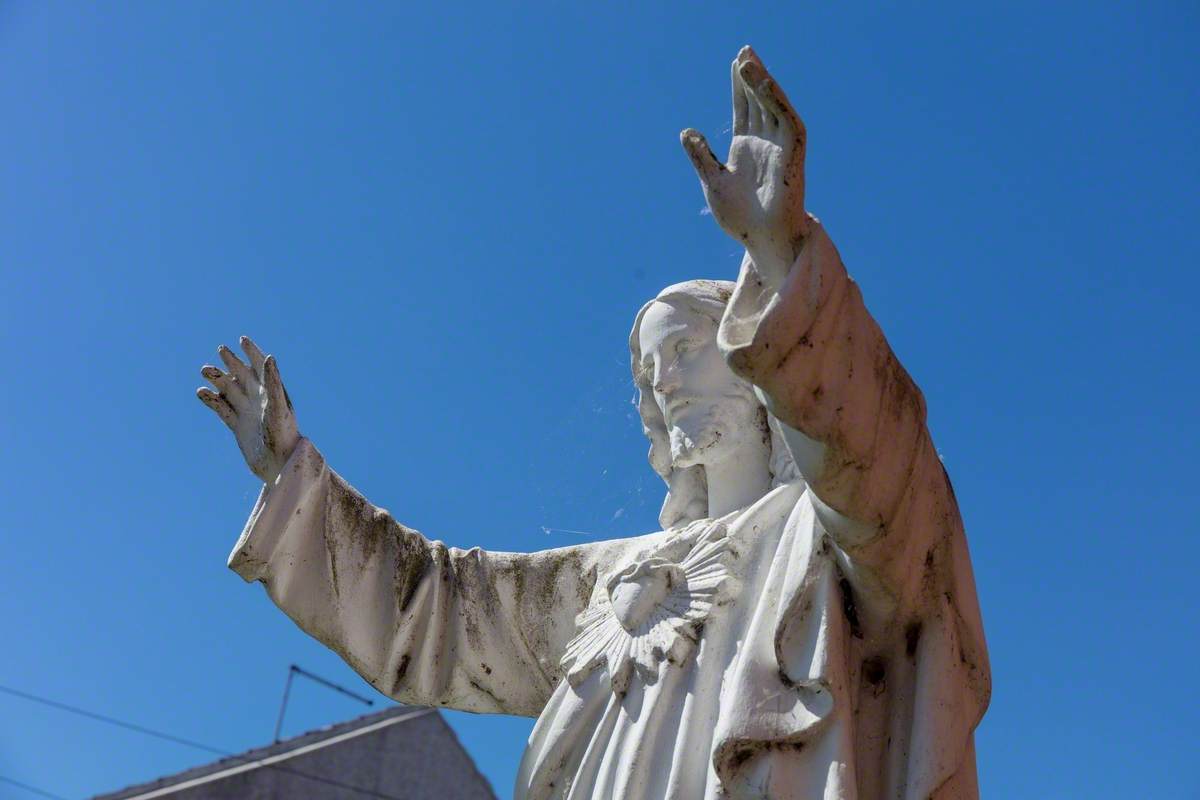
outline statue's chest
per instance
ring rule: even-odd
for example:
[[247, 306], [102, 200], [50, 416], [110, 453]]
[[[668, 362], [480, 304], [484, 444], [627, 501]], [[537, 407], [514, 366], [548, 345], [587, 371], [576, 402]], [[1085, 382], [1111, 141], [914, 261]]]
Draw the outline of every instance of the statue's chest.
[[717, 610], [734, 595], [733, 567], [738, 560], [738, 550], [725, 522], [708, 520], [693, 523], [649, 550], [621, 564], [601, 577], [592, 604], [577, 620], [576, 634], [567, 646], [562, 664], [568, 681], [575, 687], [597, 668], [606, 667], [613, 690], [623, 695], [634, 672], [648, 685], [657, 682], [663, 670], [678, 668], [692, 658], [706, 625]]

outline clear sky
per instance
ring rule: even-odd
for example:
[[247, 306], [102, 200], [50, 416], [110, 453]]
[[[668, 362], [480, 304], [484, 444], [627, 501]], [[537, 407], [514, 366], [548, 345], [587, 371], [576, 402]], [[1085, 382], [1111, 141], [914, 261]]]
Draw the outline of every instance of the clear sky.
[[[6, 361], [0, 401], [0, 683], [234, 751], [269, 741], [289, 662], [371, 693], [367, 685], [224, 566], [258, 489], [229, 434], [192, 394], [217, 345], [247, 332], [278, 357], [302, 429], [346, 478], [399, 519], [448, 544], [522, 551], [654, 530], [663, 486], [647, 465], [628, 372], [626, 335], [637, 308], [664, 285], [693, 277], [734, 277], [740, 254], [709, 217], [677, 132], [695, 125], [721, 153], [729, 138], [728, 64], [741, 44], [753, 44], [789, 93], [810, 129], [808, 207], [822, 218], [891, 342], [928, 397], [930, 422], [966, 519], [994, 671], [993, 704], [978, 733], [980, 780], [985, 798], [1193, 798], [1200, 796], [1196, 483], [1198, 367], [1199, 8], [1193, 3], [927, 3], [879, 8], [816, 4], [649, 7], [653, 4], [71, 3], [0, 3], [0, 328]], [[75, 799], [205, 762], [206, 755], [0, 695], [0, 775]], [[501, 797], [508, 797], [530, 721], [446, 713]], [[284, 733], [293, 734], [368, 710], [312, 684], [297, 684]], [[0, 798], [35, 796], [0, 784]]]

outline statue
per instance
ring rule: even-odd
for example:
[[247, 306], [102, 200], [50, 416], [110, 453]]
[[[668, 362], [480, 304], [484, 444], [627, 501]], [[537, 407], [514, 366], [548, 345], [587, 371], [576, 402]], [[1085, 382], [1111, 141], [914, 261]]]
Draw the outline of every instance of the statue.
[[666, 288], [638, 312], [629, 342], [651, 465], [668, 484], [659, 533], [525, 554], [450, 548], [400, 524], [345, 482], [300, 433], [274, 358], [243, 337], [247, 364], [222, 346], [223, 370], [206, 365], [199, 397], [233, 430], [249, 466], [265, 485], [228, 563], [247, 581], [262, 581], [271, 597], [300, 627], [330, 647], [380, 691], [402, 702], [537, 717], [514, 790], [519, 798], [877, 798], [957, 800], [977, 797], [973, 733], [990, 699], [990, 674], [972, 573], [955, 495], [926, 428], [924, 398], [887, 344], [819, 221], [804, 211], [805, 127], [754, 51], [744, 48], [732, 65], [733, 139], [727, 163], [720, 163], [697, 131], [680, 134], [714, 217], [747, 250], [736, 283], [695, 279]]

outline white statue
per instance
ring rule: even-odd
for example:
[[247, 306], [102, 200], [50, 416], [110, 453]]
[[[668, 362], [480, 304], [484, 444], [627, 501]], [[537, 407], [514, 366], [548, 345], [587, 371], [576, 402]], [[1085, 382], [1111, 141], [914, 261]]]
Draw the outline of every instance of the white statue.
[[629, 342], [652, 465], [669, 486], [659, 533], [527, 554], [453, 549], [401, 525], [340, 478], [299, 430], [274, 360], [243, 338], [249, 366], [222, 347], [226, 372], [207, 365], [201, 372], [219, 390], [199, 389], [199, 397], [233, 429], [246, 460], [265, 486], [228, 564], [247, 580], [258, 580], [296, 624], [336, 651], [379, 690], [402, 702], [539, 717], [519, 770], [515, 796], [523, 798], [881, 798], [915, 800], [977, 797], [973, 732], [989, 702], [990, 676], [972, 574], [955, 497], [927, 430], [923, 397], [888, 346], [820, 223], [803, 211], [805, 127], [749, 47], [733, 63], [734, 136], [727, 164], [719, 164], [698, 132], [681, 134], [716, 220], [747, 249], [737, 282], [691, 281], [667, 288], [639, 312]]

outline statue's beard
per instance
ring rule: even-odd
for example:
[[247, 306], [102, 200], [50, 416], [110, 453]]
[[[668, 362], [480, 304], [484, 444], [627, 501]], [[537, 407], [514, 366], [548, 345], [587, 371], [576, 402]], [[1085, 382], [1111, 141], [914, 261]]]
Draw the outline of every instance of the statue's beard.
[[704, 407], [698, 404], [687, 409], [669, 428], [669, 438], [672, 464], [676, 468], [686, 468], [704, 464], [718, 463], [735, 450], [744, 439], [753, 423], [751, 419], [743, 419], [746, 415], [745, 403], [732, 404], [727, 397], [723, 402]]

